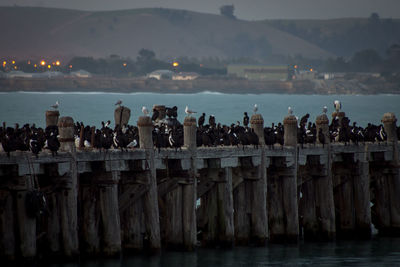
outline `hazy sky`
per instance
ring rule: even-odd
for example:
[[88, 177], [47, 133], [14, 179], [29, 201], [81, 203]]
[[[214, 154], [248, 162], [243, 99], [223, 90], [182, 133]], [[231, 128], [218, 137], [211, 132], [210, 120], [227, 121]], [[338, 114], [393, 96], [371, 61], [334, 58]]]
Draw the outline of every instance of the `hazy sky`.
[[289, 18], [332, 18], [355, 17], [368, 17], [372, 12], [376, 12], [383, 18], [400, 18], [400, 0], [0, 0], [0, 6], [9, 5], [50, 7], [80, 9], [81, 10], [111, 10], [150, 7], [158, 7], [183, 9], [207, 13], [219, 13], [219, 7], [228, 4], [234, 4], [236, 16], [241, 19], [251, 20], [266, 19]]

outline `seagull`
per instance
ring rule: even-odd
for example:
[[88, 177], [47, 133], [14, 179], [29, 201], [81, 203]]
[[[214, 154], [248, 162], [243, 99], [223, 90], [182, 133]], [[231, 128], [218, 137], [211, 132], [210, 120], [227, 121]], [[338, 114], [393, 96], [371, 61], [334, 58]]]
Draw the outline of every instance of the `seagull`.
[[188, 106], [186, 106], [185, 111], [186, 114], [189, 115], [193, 114], [194, 113], [198, 113], [195, 111], [193, 111], [188, 108]]
[[258, 106], [259, 105], [255, 104], [253, 110], [255, 114], [256, 114], [256, 113], [258, 110]]
[[293, 114], [293, 111], [291, 107], [289, 105], [288, 110], [288, 114], [291, 115]]
[[324, 106], [323, 109], [323, 113], [326, 114], [328, 109], [327, 110], [327, 106]]
[[51, 105], [52, 108], [57, 109], [58, 109], [59, 105], [59, 103], [57, 100], [56, 103], [53, 105]]
[[334, 107], [336, 110], [336, 112], [339, 112], [342, 106], [340, 101], [339, 100], [335, 100], [334, 103]]
[[149, 114], [149, 113], [148, 109], [144, 106], [143, 105], [142, 110], [143, 114], [146, 116], [150, 115]]
[[122, 104], [122, 100], [119, 100], [114, 104], [120, 106]]

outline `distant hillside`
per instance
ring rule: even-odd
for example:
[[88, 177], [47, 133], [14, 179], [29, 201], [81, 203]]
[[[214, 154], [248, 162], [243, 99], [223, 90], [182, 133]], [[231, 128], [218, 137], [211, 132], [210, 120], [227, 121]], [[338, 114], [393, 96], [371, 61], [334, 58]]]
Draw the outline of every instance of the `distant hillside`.
[[153, 50], [160, 59], [167, 59], [184, 56], [191, 57], [214, 57], [227, 58], [250, 57], [260, 59], [264, 59], [272, 55], [302, 55], [309, 58], [327, 58], [333, 54], [311, 43], [289, 33], [278, 29], [265, 21], [254, 22], [230, 19], [223, 16], [199, 13], [180, 10], [162, 9], [141, 9], [105, 12], [92, 12], [60, 9], [13, 7], [0, 7], [0, 34], [1, 38], [0, 47], [0, 57], [32, 58], [51, 57], [70, 58], [74, 56], [83, 56], [104, 57], [115, 54], [125, 57], [136, 58], [138, 51], [142, 48]]
[[266, 24], [272, 26], [303, 39], [313, 44], [338, 56], [351, 56], [356, 52], [366, 49], [374, 49], [382, 55], [386, 53], [387, 48], [396, 43], [400, 43], [400, 19], [382, 19], [375, 14], [368, 18], [351, 18], [341, 19], [319, 20], [275, 20], [265, 21]]

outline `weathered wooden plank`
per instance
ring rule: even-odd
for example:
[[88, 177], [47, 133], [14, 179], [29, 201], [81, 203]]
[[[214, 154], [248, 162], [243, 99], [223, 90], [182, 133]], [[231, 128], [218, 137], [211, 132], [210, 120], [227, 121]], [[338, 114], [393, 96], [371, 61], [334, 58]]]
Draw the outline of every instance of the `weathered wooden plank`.
[[355, 172], [353, 176], [354, 182], [354, 198], [355, 218], [356, 230], [358, 237], [363, 238], [371, 238], [371, 210], [370, 203], [371, 199], [370, 192], [369, 164], [367, 161], [361, 160], [362, 161], [357, 161], [354, 170]]
[[142, 197], [148, 191], [149, 187], [148, 185], [142, 184], [126, 184], [125, 187], [124, 192], [120, 195], [118, 199], [119, 201], [119, 212], [123, 212], [136, 201]]
[[226, 181], [225, 183], [217, 183], [218, 201], [219, 229], [218, 240], [220, 245], [225, 247], [229, 247], [233, 246], [234, 242], [234, 237], [235, 233], [234, 226], [234, 207], [233, 200], [232, 177], [232, 168], [226, 167], [224, 170], [224, 174]]
[[0, 204], [1, 202], [0, 209], [0, 259], [11, 261], [16, 258], [16, 238], [14, 234], [14, 226], [15, 226], [13, 198], [10, 191], [0, 189]]
[[100, 230], [99, 228], [101, 219], [101, 215], [99, 195], [99, 190], [97, 186], [89, 186], [85, 185], [81, 187], [81, 200], [82, 210], [81, 214], [82, 218], [81, 230], [82, 236], [82, 247], [81, 249], [84, 254], [95, 255], [100, 254]]

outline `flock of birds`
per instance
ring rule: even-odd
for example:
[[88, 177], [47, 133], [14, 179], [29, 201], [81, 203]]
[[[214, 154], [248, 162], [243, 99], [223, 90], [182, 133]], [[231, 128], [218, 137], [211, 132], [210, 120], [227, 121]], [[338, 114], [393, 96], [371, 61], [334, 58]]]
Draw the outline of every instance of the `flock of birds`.
[[[244, 148], [250, 145], [257, 148], [260, 142], [259, 137], [249, 125], [250, 119], [248, 113], [244, 111], [243, 120], [229, 125], [223, 125], [217, 122], [214, 115], [209, 115], [207, 122], [205, 112], [198, 119], [196, 142], [198, 147], [204, 146], [208, 147], [223, 146], [240, 146]], [[21, 127], [17, 124], [13, 127], [7, 127], [4, 122], [0, 130], [0, 152], [6, 152], [9, 157], [12, 151], [31, 151], [36, 157], [44, 149], [48, 149], [54, 157], [61, 146], [58, 138], [59, 134], [57, 126], [49, 126], [44, 129], [37, 126], [26, 124]], [[76, 123], [74, 129], [75, 143], [76, 147], [88, 147], [102, 150], [115, 149], [125, 150], [139, 147], [139, 132], [137, 126], [127, 125], [117, 125], [113, 130], [110, 126], [111, 121], [101, 122], [101, 129], [85, 125], [81, 122]], [[329, 142], [340, 142], [357, 144], [361, 142], [381, 142], [386, 140], [386, 134], [382, 125], [375, 125], [370, 123], [364, 128], [358, 126], [356, 122], [351, 123], [347, 117], [342, 117], [341, 122], [337, 116], [331, 122], [329, 126]], [[153, 110], [152, 118], [153, 124], [152, 138], [156, 149], [167, 148], [180, 149], [183, 145], [183, 126], [178, 120], [178, 107], [166, 107], [166, 119], [159, 120], [159, 111]], [[311, 115], [307, 114], [300, 118], [298, 125], [297, 138], [298, 143], [302, 148], [304, 144], [316, 144], [317, 140], [324, 145], [328, 143], [327, 136], [320, 130], [318, 133], [315, 123], [308, 121]], [[264, 140], [266, 145], [273, 149], [275, 144], [284, 145], [284, 128], [282, 123], [273, 124], [264, 128]], [[338, 113], [341, 108], [340, 101], [334, 101], [334, 108]], [[188, 116], [197, 112], [190, 109], [186, 105], [185, 112]], [[146, 107], [142, 107], [142, 111], [145, 116], [150, 116], [150, 112]], [[60, 106], [58, 101], [52, 106], [55, 110]], [[255, 115], [259, 109], [256, 104], [253, 109]], [[397, 130], [398, 139], [400, 139], [400, 126]], [[123, 101], [119, 100], [115, 105], [121, 106]], [[289, 107], [288, 112], [290, 116], [294, 111]], [[326, 105], [322, 112], [327, 113]]]

